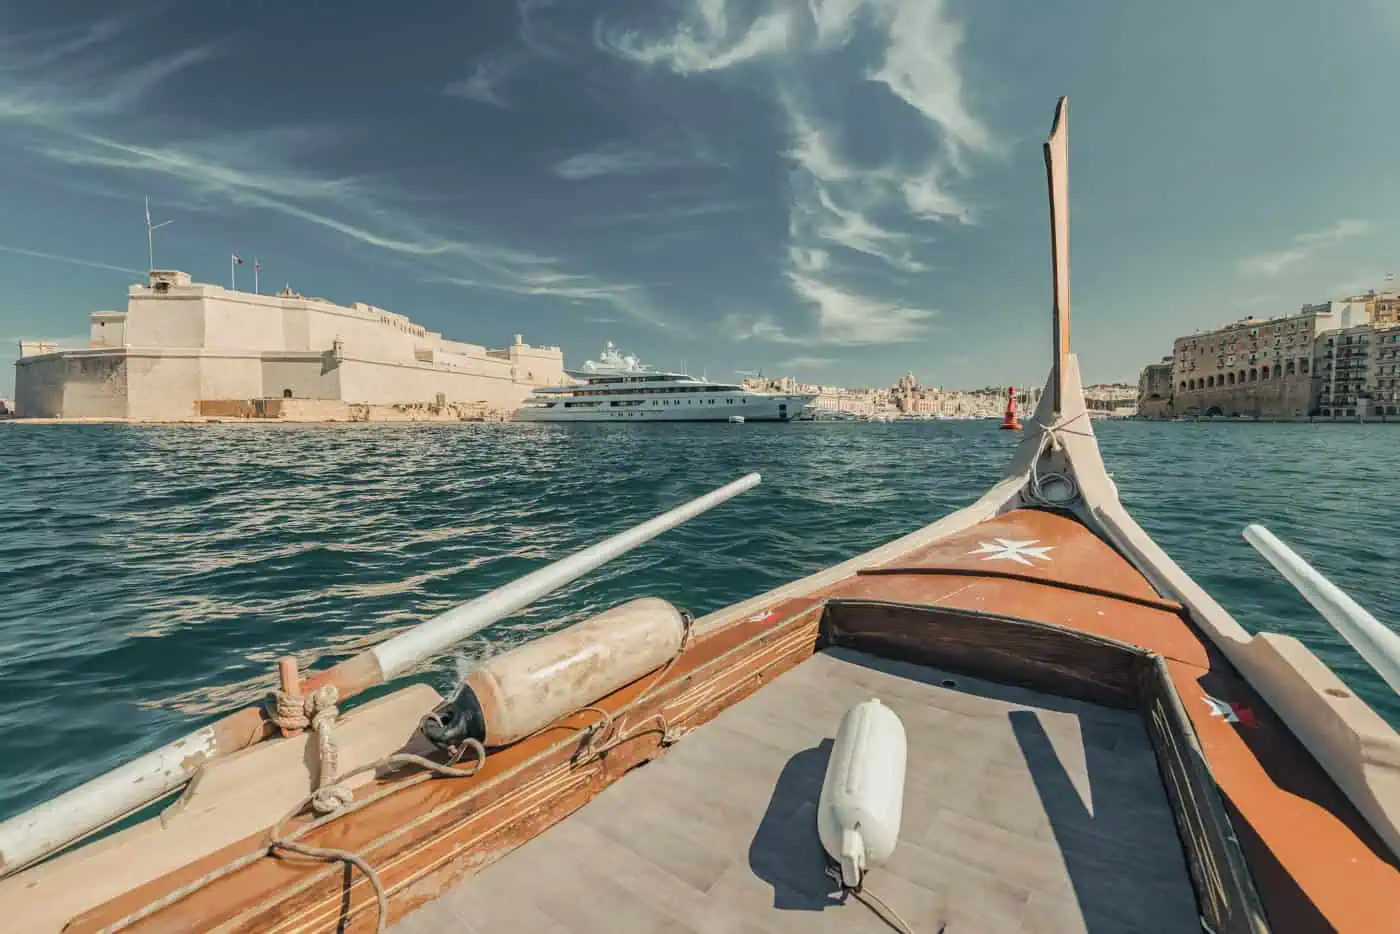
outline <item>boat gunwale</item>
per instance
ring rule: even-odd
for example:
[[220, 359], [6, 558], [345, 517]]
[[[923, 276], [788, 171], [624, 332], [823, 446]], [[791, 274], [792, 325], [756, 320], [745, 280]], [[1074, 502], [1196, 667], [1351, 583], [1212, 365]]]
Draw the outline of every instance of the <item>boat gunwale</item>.
[[[1163, 656], [1149, 649], [1084, 630], [992, 612], [865, 598], [832, 598], [825, 601], [821, 624], [823, 644], [1033, 691], [1132, 711], [1140, 716], [1152, 747], [1202, 917], [1217, 934], [1268, 934], [1270, 929], [1260, 896], [1219, 787]], [[1060, 645], [1074, 649], [1092, 646], [1107, 661], [1123, 664], [1126, 689], [1103, 685], [1101, 691], [1077, 689], [1055, 658], [1036, 656], [1033, 651]], [[986, 625], [962, 636], [981, 649], [953, 658], [939, 650], [956, 644], [947, 634], [969, 623]], [[876, 632], [869, 627], [871, 610], [900, 615], [903, 625]], [[1016, 644], [1003, 646], [988, 645], [989, 638]], [[1033, 639], [1019, 640], [1019, 633], [1033, 634]], [[942, 624], [942, 635], [928, 623]]]
[[[816, 647], [821, 600], [808, 600], [775, 623], [765, 618], [706, 634], [699, 638], [722, 642], [749, 626], [758, 631], [689, 668], [683, 654], [661, 686], [638, 708], [634, 702], [658, 674], [654, 670], [595, 703], [608, 711], [619, 731], [629, 723], [640, 726], [708, 685], [727, 683], [723, 689], [692, 704], [676, 727], [683, 732], [708, 720], [732, 704], [735, 692], [750, 693], [792, 664], [785, 664], [796, 649], [806, 659]], [[459, 833], [501, 802], [479, 800], [495, 792], [526, 793], [563, 765], [569, 772], [594, 718], [576, 713], [513, 745], [489, 751], [487, 763], [502, 753], [515, 754], [549, 732], [568, 729], [571, 734], [533, 751], [500, 773], [461, 779], [445, 778], [408, 785], [397, 792], [388, 784], [374, 790], [402, 811], [413, 801], [444, 798], [406, 824], [392, 823], [393, 830], [353, 846], [358, 855], [372, 857], [391, 847], [388, 860], [376, 866], [381, 877], [391, 876], [397, 865]], [[334, 905], [327, 929], [352, 928], [367, 913], [373, 916], [375, 900], [368, 882], [359, 876], [323, 896], [306, 894], [345, 872], [342, 865], [295, 860], [305, 877], [223, 919], [212, 931], [274, 931], [259, 920], [300, 897], [309, 904], [300, 910], [313, 913]], [[267, 832], [264, 828], [238, 842], [84, 911], [69, 921], [65, 934], [104, 931], [138, 909], [216, 869], [267, 847]], [[603, 771], [617, 772], [599, 785], [594, 774], [585, 777], [590, 793], [539, 829], [565, 818], [627, 770], [662, 753], [660, 737], [649, 743], [637, 742], [647, 731], [640, 733], [602, 758]], [[411, 903], [395, 897], [444, 867], [436, 864], [396, 880], [385, 879], [393, 917], [399, 917], [427, 898]], [[164, 914], [201, 895], [197, 891], [150, 916], [139, 919], [121, 930], [167, 930], [170, 920]], [[331, 821], [299, 842], [344, 848], [344, 822]], [[454, 878], [493, 862], [534, 836], [530, 834], [480, 860], [467, 853]], [[217, 882], [234, 885], [239, 876], [269, 862], [293, 865], [269, 854]], [[474, 847], [489, 835], [510, 833], [517, 820], [509, 817], [471, 842]], [[776, 645], [780, 652], [745, 676], [743, 671]], [[625, 750], [628, 761], [621, 770], [609, 766], [623, 758], [616, 750]], [[404, 830], [424, 829], [406, 840]], [[438, 792], [466, 784], [459, 793]], [[358, 814], [363, 822], [374, 806]], [[547, 801], [536, 806], [536, 812], [545, 810]], [[448, 826], [431, 827], [446, 818]]]

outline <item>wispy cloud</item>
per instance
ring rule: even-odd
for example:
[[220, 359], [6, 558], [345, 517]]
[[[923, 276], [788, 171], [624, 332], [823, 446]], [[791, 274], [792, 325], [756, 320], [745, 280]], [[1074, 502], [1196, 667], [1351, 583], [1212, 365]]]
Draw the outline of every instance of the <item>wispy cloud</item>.
[[[784, 327], [772, 314], [732, 315], [728, 325], [737, 337], [791, 343], [893, 343], [914, 340], [926, 331], [935, 311], [898, 297], [910, 285], [861, 273], [859, 266], [872, 260], [906, 277], [926, 273], [930, 265], [920, 256], [931, 240], [918, 230], [921, 223], [960, 224], [972, 222], [972, 209], [956, 192], [958, 178], [969, 173], [973, 157], [998, 152], [1000, 143], [969, 106], [959, 58], [964, 30], [949, 18], [944, 0], [809, 0], [803, 6], [783, 0], [765, 0], [757, 10], [736, 0], [691, 0], [673, 29], [659, 37], [600, 21], [594, 32], [599, 46], [626, 60], [691, 76], [768, 63], [775, 101], [787, 118], [790, 143], [786, 154], [793, 168], [789, 190], [789, 245], [783, 274], [795, 299], [810, 312], [811, 328]], [[829, 83], [845, 67], [852, 85], [875, 82], [909, 107], [910, 138], [927, 140], [922, 155], [911, 155], [907, 146], [879, 161], [861, 163], [846, 155], [841, 121], [816, 108], [805, 74]], [[858, 38], [869, 42], [878, 65], [862, 65], [828, 55]]]
[[642, 65], [662, 65], [679, 74], [686, 75], [722, 70], [789, 50], [795, 38], [796, 19], [793, 12], [784, 5], [759, 15], [746, 26], [736, 26], [730, 14], [727, 0], [694, 0], [685, 16], [669, 36], [648, 39], [637, 31], [606, 27], [601, 20], [595, 33], [599, 46]]
[[1373, 225], [1365, 219], [1340, 219], [1327, 228], [1295, 235], [1288, 246], [1276, 250], [1244, 257], [1238, 263], [1240, 271], [1246, 275], [1264, 278], [1277, 276], [1312, 259], [1317, 253], [1339, 244], [1346, 240], [1369, 233], [1373, 230]]
[[[4, 48], [23, 47], [24, 55], [4, 59], [0, 87], [0, 124], [29, 131], [19, 135], [23, 145], [55, 162], [96, 171], [146, 175], [212, 209], [235, 207], [272, 212], [298, 220], [386, 254], [412, 260], [425, 276], [458, 274], [486, 289], [610, 304], [637, 320], [664, 328], [663, 316], [652, 314], [643, 289], [569, 270], [564, 260], [502, 245], [497, 237], [471, 236], [425, 223], [393, 193], [359, 178], [324, 175], [311, 169], [318, 151], [342, 143], [342, 135], [322, 127], [276, 128], [233, 135], [198, 135], [185, 126], [152, 125], [153, 118], [138, 109], [158, 86], [214, 54], [211, 49], [194, 49], [124, 68], [117, 50], [109, 52], [105, 44], [129, 30], [130, 19], [114, 19], [107, 25], [80, 31], [4, 39]], [[161, 131], [145, 135], [171, 141], [152, 144], [131, 142], [129, 126], [137, 115], [144, 117], [143, 129]]]
[[816, 307], [819, 335], [823, 342], [845, 344], [883, 344], [910, 341], [920, 336], [936, 312], [897, 301], [868, 297], [843, 288], [830, 281], [804, 275], [793, 271], [788, 276], [797, 294]]
[[145, 275], [145, 271], [133, 269], [81, 258], [18, 247], [4, 244], [0, 244], [0, 252], [66, 264], [140, 277]]
[[965, 101], [959, 56], [964, 34], [961, 25], [949, 18], [943, 0], [903, 0], [890, 4], [880, 4], [886, 10], [885, 31], [888, 40], [882, 65], [869, 77], [888, 86], [889, 90], [942, 131], [944, 144], [956, 164], [962, 166], [961, 151], [987, 152], [995, 146], [991, 133], [969, 110]]
[[724, 164], [700, 143], [686, 152], [671, 148], [649, 148], [622, 142], [610, 142], [593, 149], [567, 158], [554, 165], [554, 172], [562, 178], [575, 181], [592, 179], [605, 176], [633, 176], [671, 169], [701, 167], [719, 168]]
[[783, 369], [794, 370], [815, 369], [831, 365], [837, 362], [835, 358], [818, 356], [799, 355], [775, 362], [775, 366]]
[[[647, 288], [638, 284], [609, 282], [593, 276], [578, 275], [546, 269], [532, 271], [519, 270], [510, 278], [478, 279], [447, 275], [435, 277], [436, 281], [472, 289], [481, 289], [515, 295], [552, 298], [575, 304], [604, 306], [620, 312], [630, 320], [649, 326], [682, 334], [687, 333], [683, 325], [657, 308], [651, 300]], [[590, 320], [603, 320], [591, 315]]]
[[444, 92], [450, 96], [458, 97], [504, 109], [509, 106], [503, 91], [503, 85], [516, 66], [512, 61], [502, 58], [489, 58], [478, 62], [470, 76], [462, 80], [451, 83], [444, 88]]

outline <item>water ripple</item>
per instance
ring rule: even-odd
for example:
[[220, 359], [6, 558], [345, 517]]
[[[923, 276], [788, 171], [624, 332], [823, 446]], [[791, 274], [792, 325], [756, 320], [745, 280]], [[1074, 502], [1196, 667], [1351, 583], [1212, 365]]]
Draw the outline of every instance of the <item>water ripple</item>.
[[[893, 539], [975, 499], [996, 480], [1015, 439], [977, 422], [890, 425], [468, 425], [214, 426], [182, 428], [0, 426], [0, 593], [0, 817], [17, 811], [260, 696], [272, 683], [276, 657], [292, 653], [304, 666], [333, 664], [426, 618], [753, 469], [765, 474], [762, 486], [552, 595], [409, 676], [444, 689], [481, 658], [636, 596], [659, 595], [700, 615]], [[1167, 550], [1249, 628], [1287, 632], [1305, 640], [1388, 718], [1400, 722], [1396, 700], [1239, 537], [1243, 524], [1262, 520], [1379, 614], [1400, 601], [1400, 581], [1386, 571], [1400, 523], [1400, 503], [1377, 478], [1389, 471], [1396, 435], [1385, 427], [1113, 424], [1099, 427], [1105, 457], [1128, 507]]]

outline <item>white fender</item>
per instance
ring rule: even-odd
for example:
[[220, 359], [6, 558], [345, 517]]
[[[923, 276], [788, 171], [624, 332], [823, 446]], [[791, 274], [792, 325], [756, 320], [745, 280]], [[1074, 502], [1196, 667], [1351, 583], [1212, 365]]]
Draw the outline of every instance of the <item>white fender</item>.
[[876, 698], [849, 709], [840, 722], [823, 783], [817, 815], [819, 836], [826, 853], [840, 866], [844, 888], [858, 888], [866, 870], [882, 865], [895, 850], [901, 820], [907, 752], [906, 732], [899, 718]]

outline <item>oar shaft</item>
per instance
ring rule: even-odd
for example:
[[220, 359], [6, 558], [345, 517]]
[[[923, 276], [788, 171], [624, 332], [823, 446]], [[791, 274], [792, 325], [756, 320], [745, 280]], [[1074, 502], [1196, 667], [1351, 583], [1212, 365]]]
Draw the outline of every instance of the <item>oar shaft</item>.
[[[207, 763], [253, 745], [273, 731], [258, 706], [236, 712], [0, 824], [0, 877], [14, 872], [184, 786]], [[342, 700], [396, 677], [443, 650], [657, 536], [758, 485], [761, 475], [755, 472], [448, 611], [324, 671], [310, 675], [301, 686], [306, 694], [327, 683], [335, 685]]]
[[1357, 651], [1392, 688], [1400, 694], [1400, 636], [1385, 626], [1262, 525], [1252, 524], [1245, 528], [1243, 535]]
[[525, 606], [657, 536], [754, 487], [760, 482], [760, 474], [752, 473], [630, 529], [608, 538], [442, 614], [370, 649], [385, 680], [390, 680], [500, 619], [513, 614]]

